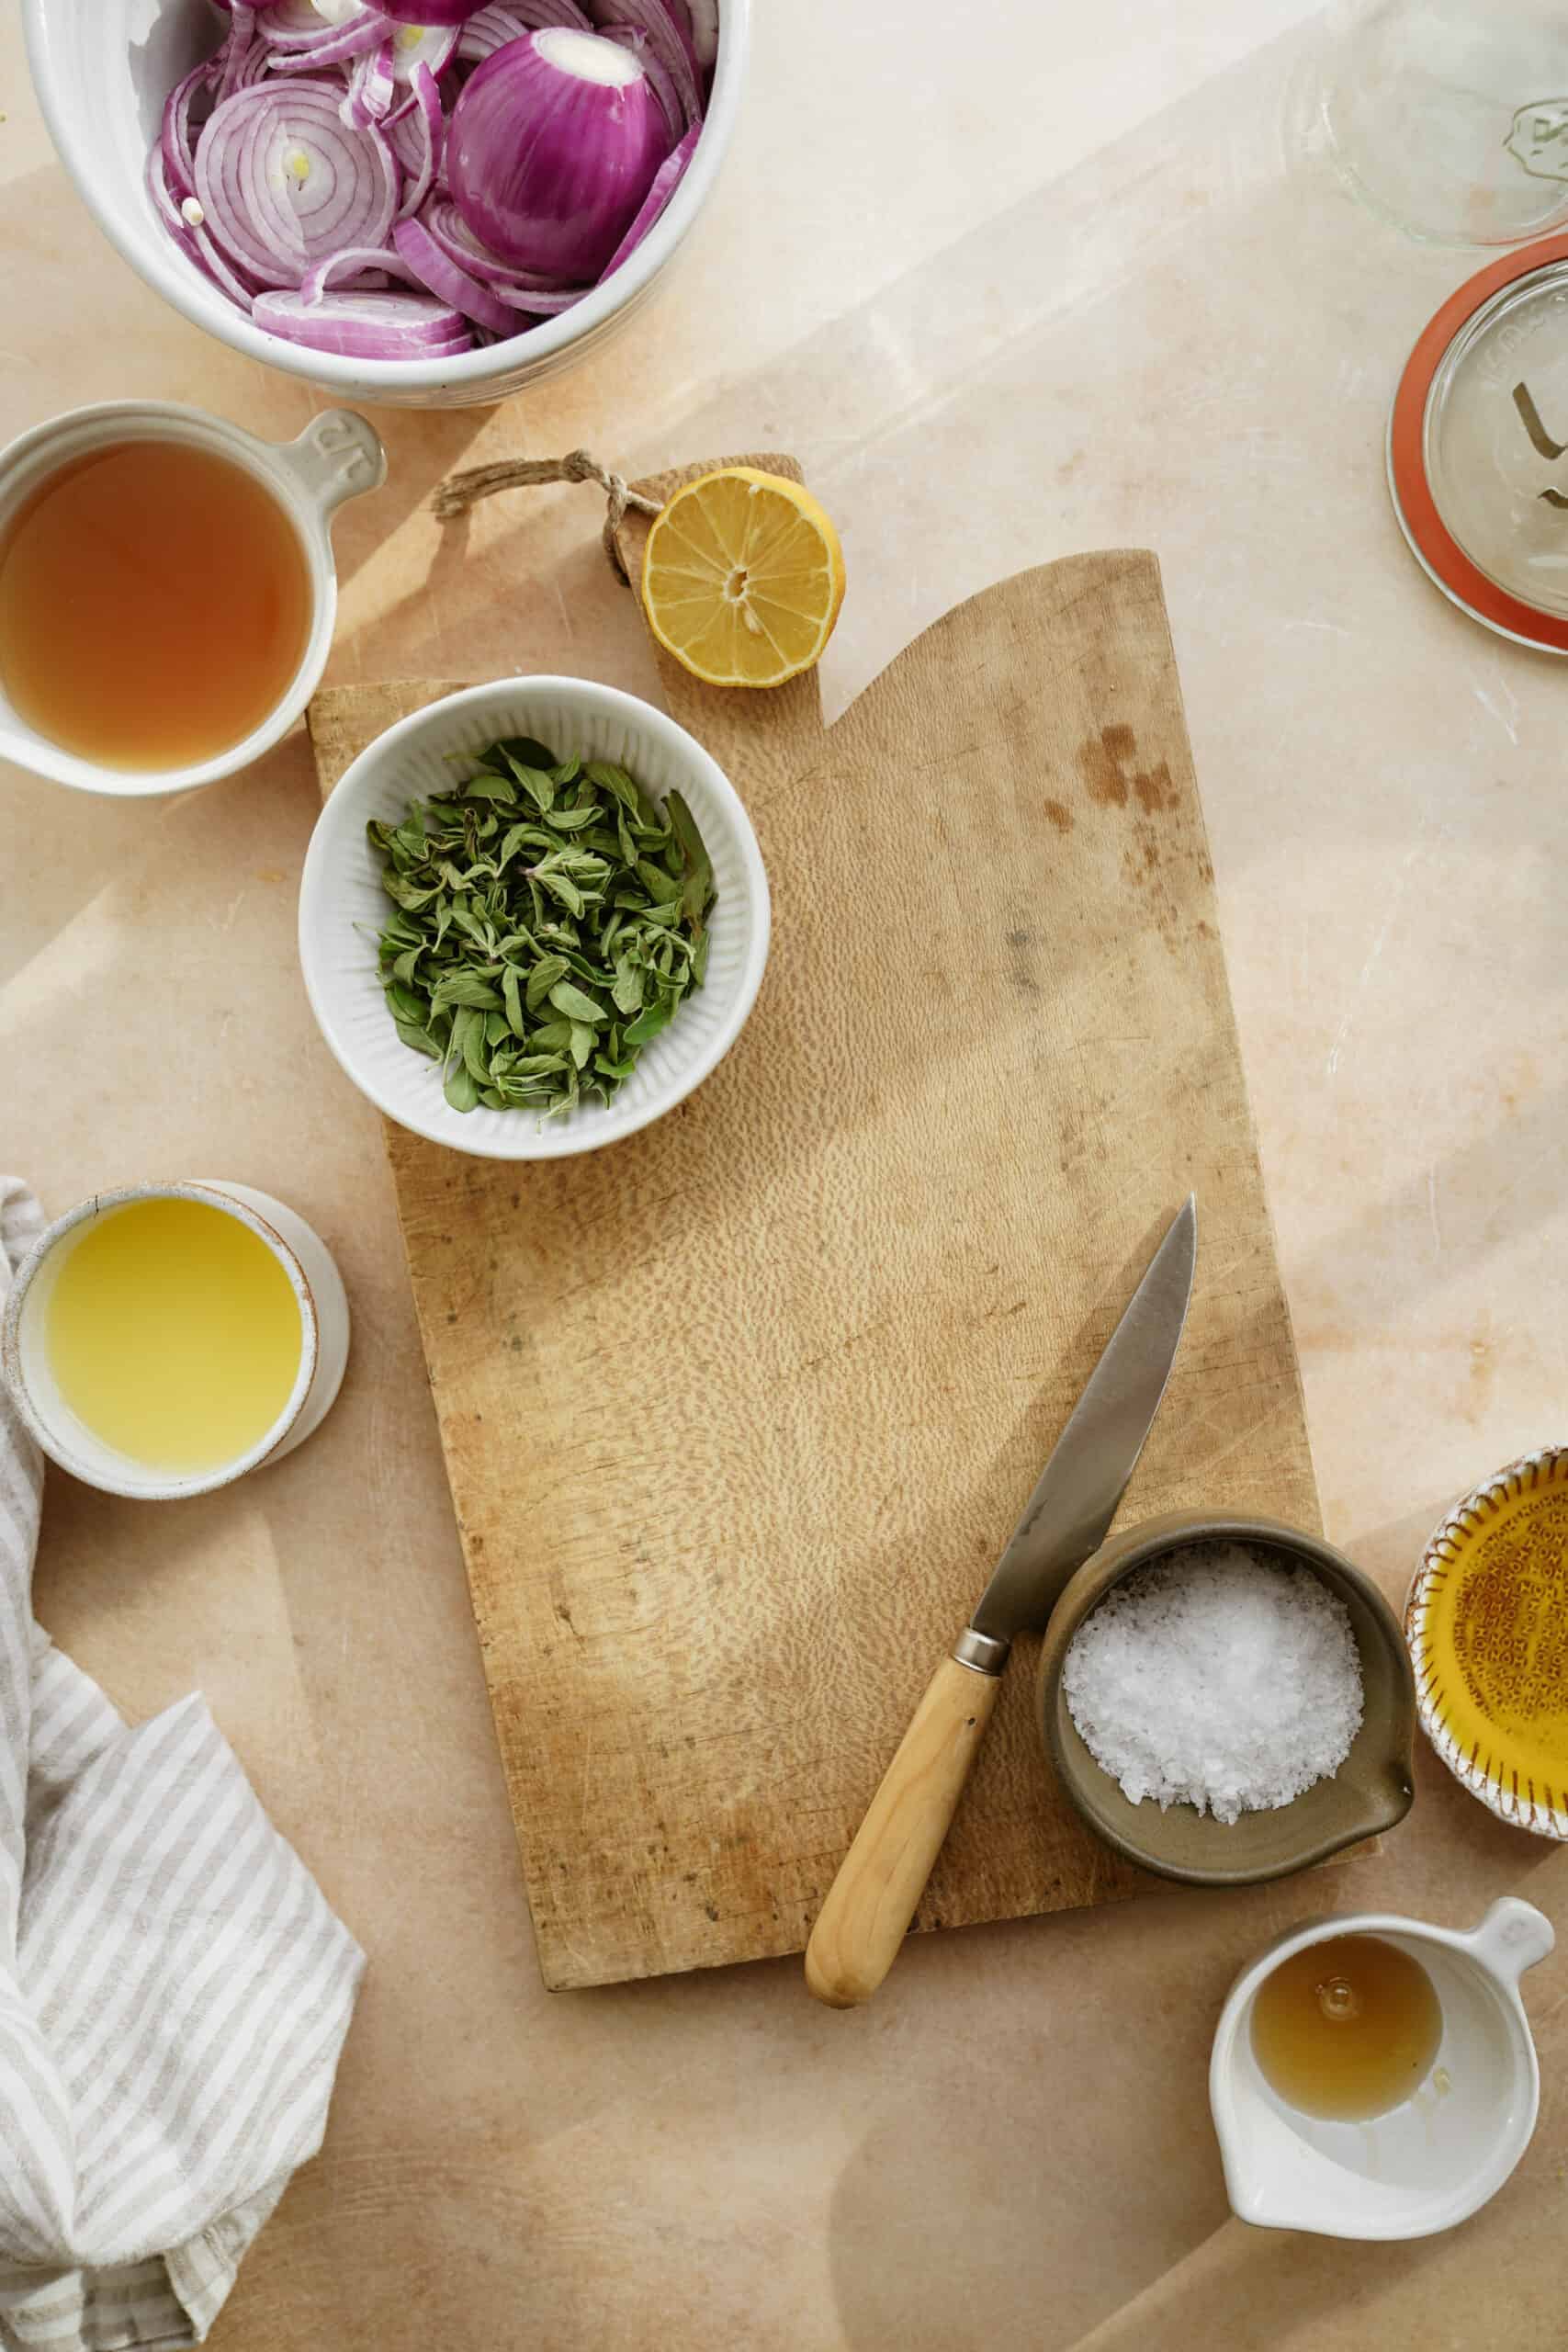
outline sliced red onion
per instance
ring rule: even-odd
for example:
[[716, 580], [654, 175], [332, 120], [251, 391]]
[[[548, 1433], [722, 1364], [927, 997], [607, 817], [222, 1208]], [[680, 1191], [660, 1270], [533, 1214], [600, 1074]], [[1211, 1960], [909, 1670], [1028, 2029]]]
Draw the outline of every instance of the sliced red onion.
[[381, 125], [395, 103], [397, 89], [393, 67], [392, 43], [389, 39], [357, 55], [351, 68], [347, 90], [340, 108], [341, 119], [352, 129], [364, 130]]
[[262, 20], [263, 28], [276, 52], [273, 62], [275, 72], [315, 71], [323, 66], [340, 64], [381, 43], [387, 37], [386, 17], [378, 10], [367, 8], [341, 28], [319, 18], [310, 0], [304, 0], [304, 9], [317, 20], [315, 32], [298, 30], [292, 14], [288, 28], [275, 29], [275, 19], [294, 9], [296, 0], [280, 0], [280, 5]]
[[471, 341], [459, 312], [428, 296], [395, 291], [329, 291], [311, 303], [300, 292], [276, 290], [257, 296], [253, 313], [257, 324], [299, 345], [344, 356], [384, 360], [453, 356], [471, 347]]
[[244, 85], [244, 67], [256, 41], [256, 8], [247, 0], [231, 0], [231, 28], [221, 54], [221, 61], [215, 86], [215, 101], [220, 104]]
[[348, 248], [322, 261], [306, 275], [299, 290], [306, 304], [316, 305], [330, 287], [342, 277], [360, 280], [360, 290], [383, 283], [388, 277], [397, 277], [422, 294], [428, 289], [393, 248]]
[[[161, 148], [154, 148], [150, 155], [148, 183], [154, 205], [170, 233], [195, 266], [243, 311], [252, 311], [255, 290], [253, 283], [227, 261], [207, 231], [198, 199], [189, 194], [177, 203], [166, 183]], [[193, 206], [198, 218], [186, 217], [186, 206]]]
[[190, 127], [190, 114], [195, 104], [210, 91], [215, 77], [210, 64], [203, 63], [183, 77], [171, 92], [163, 110], [159, 148], [169, 177], [182, 197], [194, 190], [194, 141]]
[[461, 30], [457, 25], [424, 25], [405, 24], [396, 27], [391, 37], [393, 75], [400, 86], [407, 87], [417, 66], [423, 65], [437, 78], [455, 61]]
[[493, 287], [491, 290], [510, 309], [536, 317], [557, 315], [580, 302], [592, 288], [577, 287], [551, 290], [529, 287], [525, 281], [515, 281], [510, 285]]
[[699, 68], [711, 69], [716, 57], [719, 28], [718, 0], [686, 0], [690, 23], [693, 50]]
[[516, 322], [512, 309], [497, 293], [470, 277], [444, 252], [419, 220], [407, 218], [398, 223], [393, 232], [394, 248], [429, 291], [457, 308], [465, 317], [502, 336], [516, 332]]
[[484, 5], [484, 0], [376, 0], [383, 14], [401, 23], [441, 27], [460, 26]]
[[412, 114], [387, 129], [388, 142], [404, 177], [398, 218], [412, 216], [429, 197], [442, 161], [446, 126], [438, 87], [429, 68], [421, 63], [413, 69]]
[[702, 135], [703, 124], [694, 124], [660, 167], [639, 210], [621, 243], [604, 269], [601, 282], [613, 277], [641, 243], [667, 207], [694, 153]]
[[421, 221], [439, 247], [471, 277], [500, 290], [510, 288], [528, 293], [565, 293], [574, 300], [589, 289], [545, 274], [521, 271], [489, 249], [477, 238], [449, 198], [438, 196], [432, 198], [421, 211]]
[[453, 108], [445, 165], [451, 196], [476, 235], [504, 260], [533, 272], [590, 281], [596, 277], [631, 223], [671, 142], [661, 109], [639, 64], [627, 50], [597, 35], [550, 28], [509, 44], [477, 67]]
[[387, 144], [372, 130], [354, 131], [343, 123], [332, 90], [318, 83], [282, 84], [271, 80], [237, 94], [214, 112], [196, 153], [196, 190], [214, 237], [267, 287], [296, 287], [310, 266], [345, 245], [382, 245], [387, 242], [399, 199], [399, 176]]

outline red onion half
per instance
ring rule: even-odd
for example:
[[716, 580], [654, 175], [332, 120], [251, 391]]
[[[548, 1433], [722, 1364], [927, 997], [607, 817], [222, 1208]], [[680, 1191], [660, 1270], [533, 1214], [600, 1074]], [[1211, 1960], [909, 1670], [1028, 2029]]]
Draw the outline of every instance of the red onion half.
[[446, 176], [453, 199], [477, 236], [502, 257], [526, 270], [589, 282], [597, 277], [628, 230], [672, 143], [665, 116], [640, 65], [627, 49], [598, 36], [552, 27], [500, 49], [475, 70], [453, 110], [446, 153]]

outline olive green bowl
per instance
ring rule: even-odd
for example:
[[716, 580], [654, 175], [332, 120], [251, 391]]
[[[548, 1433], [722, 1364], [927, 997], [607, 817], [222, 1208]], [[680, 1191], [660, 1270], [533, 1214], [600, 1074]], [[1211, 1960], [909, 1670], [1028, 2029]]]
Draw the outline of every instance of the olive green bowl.
[[[1285, 1876], [1401, 1822], [1413, 1802], [1413, 1750], [1416, 1713], [1412, 1667], [1398, 1621], [1374, 1583], [1323, 1540], [1266, 1519], [1212, 1512], [1177, 1514], [1145, 1522], [1113, 1537], [1073, 1576], [1053, 1612], [1043, 1640], [1036, 1691], [1037, 1719], [1062, 1786], [1086, 1821], [1112, 1848], [1141, 1868], [1191, 1885], [1240, 1885]], [[1279, 1809], [1247, 1813], [1229, 1826], [1184, 1804], [1132, 1803], [1092, 1757], [1072, 1721], [1062, 1685], [1062, 1669], [1074, 1634], [1114, 1584], [1153, 1561], [1213, 1540], [1238, 1542], [1277, 1555], [1281, 1566], [1306, 1566], [1347, 1605], [1359, 1654], [1363, 1684], [1363, 1718], [1339, 1771]]]

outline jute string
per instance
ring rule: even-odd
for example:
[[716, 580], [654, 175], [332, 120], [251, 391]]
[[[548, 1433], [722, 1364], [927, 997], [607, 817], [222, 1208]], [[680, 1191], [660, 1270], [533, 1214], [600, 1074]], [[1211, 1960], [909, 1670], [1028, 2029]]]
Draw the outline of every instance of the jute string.
[[594, 482], [606, 492], [607, 508], [602, 540], [608, 559], [622, 582], [630, 584], [618, 545], [617, 533], [628, 509], [654, 516], [660, 511], [659, 503], [631, 490], [623, 476], [602, 466], [587, 450], [579, 448], [559, 458], [507, 461], [474, 468], [451, 476], [434, 492], [431, 508], [440, 521], [451, 521], [467, 514], [475, 504], [497, 493], [516, 487], [542, 486], [563, 482]]

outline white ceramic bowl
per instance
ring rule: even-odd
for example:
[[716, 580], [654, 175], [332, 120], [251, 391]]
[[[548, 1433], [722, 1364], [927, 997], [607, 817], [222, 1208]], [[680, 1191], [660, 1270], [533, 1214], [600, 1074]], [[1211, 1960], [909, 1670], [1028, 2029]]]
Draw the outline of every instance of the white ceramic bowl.
[[712, 97], [697, 153], [664, 214], [625, 267], [570, 311], [504, 343], [446, 360], [367, 362], [304, 350], [262, 332], [186, 259], [161, 227], [145, 186], [145, 166], [169, 89], [221, 40], [222, 18], [206, 0], [22, 0], [28, 57], [42, 113], [62, 160], [105, 234], [142, 278], [190, 321], [249, 357], [324, 387], [339, 398], [404, 406], [455, 406], [490, 403], [571, 364], [631, 317], [685, 238], [709, 197], [733, 134], [748, 51], [750, 0], [723, 0]]
[[[770, 926], [769, 888], [755, 835], [735, 790], [709, 755], [673, 720], [632, 695], [588, 682], [545, 676], [514, 678], [475, 686], [443, 699], [388, 729], [354, 762], [326, 803], [309, 845], [299, 899], [299, 947], [306, 989], [323, 1037], [346, 1073], [388, 1116], [437, 1143], [490, 1159], [532, 1160], [568, 1157], [620, 1141], [672, 1109], [708, 1076], [738, 1036], [757, 996], [766, 961]], [[622, 763], [659, 799], [677, 788], [691, 807], [713, 864], [716, 896], [709, 919], [711, 944], [705, 984], [684, 1000], [670, 1027], [643, 1049], [635, 1071], [607, 1105], [594, 1102], [554, 1120], [524, 1110], [455, 1112], [445, 1099], [439, 1067], [400, 1042], [388, 1012], [378, 971], [376, 944], [392, 909], [381, 885], [382, 864], [365, 836], [367, 820], [400, 821], [412, 801], [445, 791], [461, 771], [451, 755], [473, 760], [494, 739], [528, 734], [558, 752]]]
[[[1477, 1928], [1462, 1934], [1398, 1915], [1367, 1914], [1326, 1917], [1281, 1938], [1239, 1977], [1225, 2004], [1213, 2044], [1209, 2090], [1230, 2202], [1238, 2218], [1252, 2224], [1362, 2240], [1404, 2240], [1432, 2234], [1460, 2223], [1491, 2199], [1512, 2173], [1531, 2139], [1539, 2106], [1539, 2064], [1518, 1987], [1519, 1975], [1553, 1949], [1552, 1926], [1536, 1907], [1513, 1896], [1495, 1901]], [[1313, 2118], [1286, 2104], [1264, 2079], [1250, 2045], [1252, 2008], [1262, 1982], [1292, 1953], [1329, 1937], [1376, 1936], [1405, 1951], [1427, 1973], [1442, 2010], [1442, 2035], [1427, 2080], [1399, 2107], [1366, 2121], [1342, 2123]]]
[[[176, 1499], [209, 1491], [293, 1451], [318, 1427], [338, 1395], [349, 1353], [350, 1317], [343, 1281], [324, 1242], [297, 1213], [267, 1193], [224, 1179], [124, 1187], [95, 1194], [50, 1226], [28, 1253], [12, 1284], [0, 1333], [0, 1366], [20, 1417], [46, 1455], [86, 1484], [136, 1499]], [[254, 1232], [276, 1256], [295, 1294], [301, 1323], [300, 1362], [292, 1390], [276, 1422], [248, 1452], [213, 1470], [180, 1475], [159, 1472], [107, 1444], [67, 1404], [51, 1370], [47, 1341], [48, 1307], [54, 1285], [72, 1251], [103, 1219], [141, 1201], [182, 1197], [224, 1212]]]

